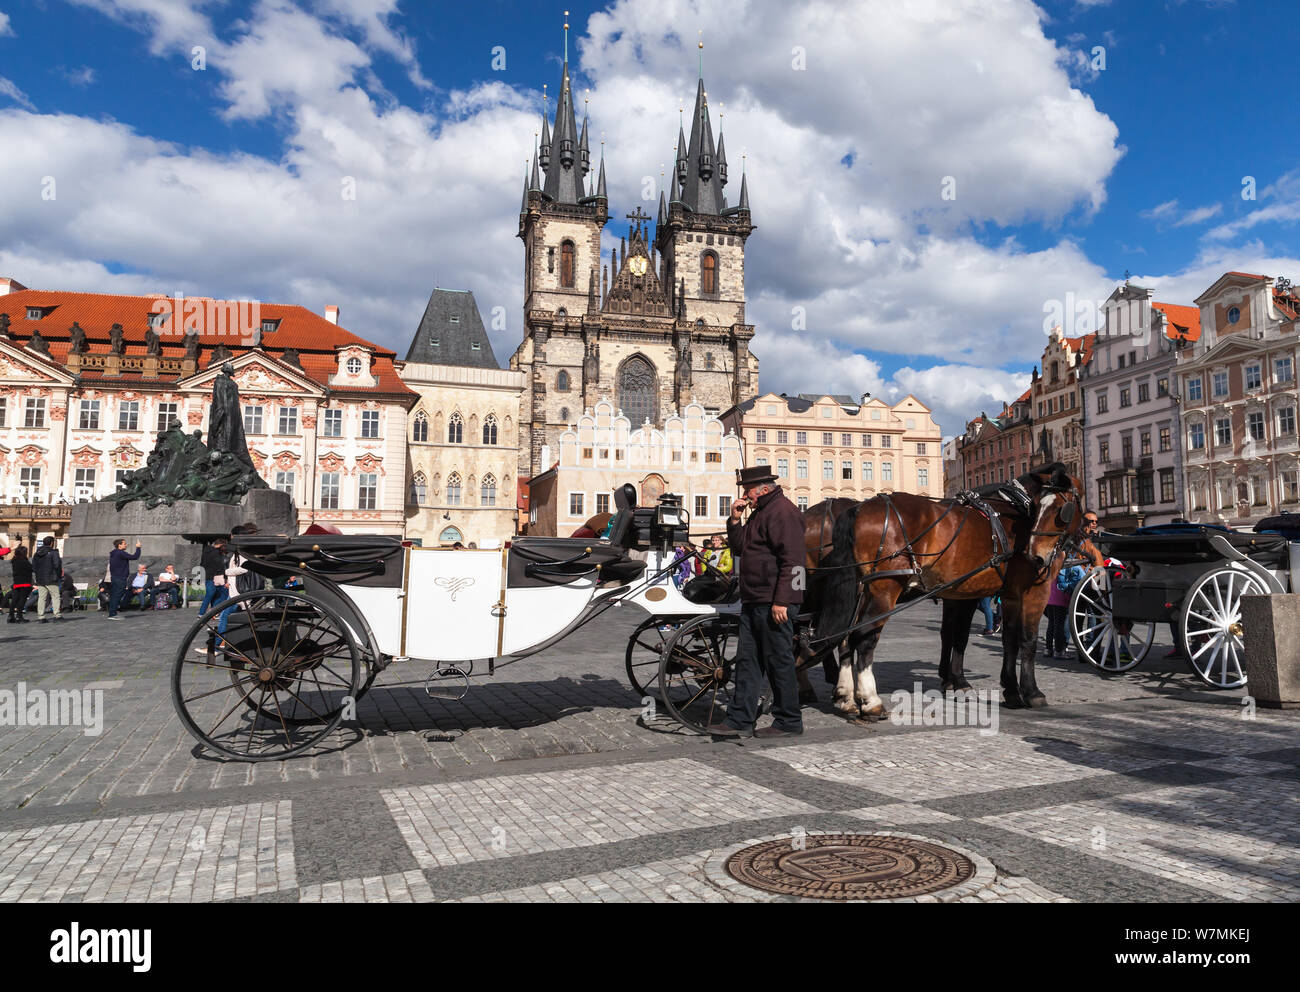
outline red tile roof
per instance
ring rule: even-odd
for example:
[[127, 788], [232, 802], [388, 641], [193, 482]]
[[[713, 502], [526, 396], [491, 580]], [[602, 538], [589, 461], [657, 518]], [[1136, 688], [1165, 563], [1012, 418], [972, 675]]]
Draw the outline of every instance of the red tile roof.
[[[9, 335], [25, 346], [38, 326], [54, 360], [65, 366], [70, 345], [70, 329], [75, 321], [86, 333], [88, 352], [95, 355], [109, 352], [111, 326], [116, 323], [123, 327], [124, 355], [145, 356], [145, 335], [153, 305], [165, 295], [137, 296], [23, 289], [0, 296], [0, 312], [9, 315]], [[336, 348], [355, 344], [372, 351], [372, 370], [378, 382], [373, 388], [332, 387], [333, 393], [393, 397], [414, 401], [417, 395], [400, 378], [394, 363], [397, 354], [363, 339], [300, 305], [261, 303], [256, 313], [258, 320], [279, 320], [278, 328], [262, 336], [262, 350], [278, 360], [289, 347], [298, 351], [304, 373], [324, 387], [337, 369]], [[224, 343], [236, 356], [251, 349], [235, 334], [201, 333], [198, 369], [205, 369], [213, 350]], [[185, 358], [185, 340], [179, 333], [161, 335], [161, 358], [180, 359]], [[139, 373], [125, 372], [111, 379], [115, 382], [142, 382]], [[48, 310], [44, 317], [30, 321], [27, 316], [29, 306]], [[216, 301], [205, 298], [186, 298], [228, 307], [240, 306], [236, 301]], [[85, 369], [83, 380], [104, 378], [101, 369]], [[176, 381], [174, 374], [158, 379], [163, 382]]]
[[1151, 305], [1162, 312], [1167, 317], [1166, 337], [1173, 341], [1181, 337], [1190, 342], [1197, 341], [1201, 335], [1200, 311], [1198, 307], [1156, 302]]
[[1087, 364], [1090, 360], [1094, 344], [1097, 336], [1095, 332], [1076, 338], [1064, 338], [1063, 341], [1066, 347], [1079, 353], [1080, 359], [1079, 364]]
[[1275, 288], [1273, 292], [1274, 303], [1277, 308], [1288, 320], [1295, 321], [1300, 318], [1300, 297], [1292, 293], [1285, 293]]

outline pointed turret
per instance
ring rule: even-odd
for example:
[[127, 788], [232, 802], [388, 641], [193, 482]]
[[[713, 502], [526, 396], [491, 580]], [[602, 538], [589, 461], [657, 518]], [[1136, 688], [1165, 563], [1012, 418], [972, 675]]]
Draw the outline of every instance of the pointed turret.
[[531, 175], [528, 188], [531, 190], [541, 190], [541, 185], [539, 171], [539, 157], [536, 150], [533, 159]]
[[544, 192], [551, 201], [576, 204], [581, 197], [579, 146], [579, 139], [574, 110], [568, 64], [566, 59], [563, 68], [560, 93], [557, 102], [556, 116], [552, 136], [552, 158], [546, 173]]
[[739, 209], [749, 211], [750, 207], [747, 189], [747, 176], [742, 175], [742, 183], [738, 205]]
[[[689, 167], [687, 151], [687, 144], [683, 130], [679, 122], [679, 137], [677, 142], [675, 166], [676, 170], [677, 186], [684, 186], [687, 179], [687, 172]], [[679, 195], [674, 195], [673, 200], [679, 199]], [[675, 194], [680, 191], [674, 190]]]
[[720, 185], [725, 187], [727, 180], [727, 166], [725, 152], [725, 137], [720, 133], [718, 138], [717, 157], [717, 169]]
[[588, 141], [588, 119], [584, 117], [579, 143], [579, 153], [581, 171], [584, 177], [590, 170], [590, 159]]
[[599, 166], [598, 180], [596, 194], [597, 198], [607, 199], [606, 182], [604, 159], [603, 152], [602, 154]]
[[551, 139], [549, 126], [544, 109], [542, 117], [542, 127], [540, 149], [540, 165], [543, 170], [549, 169], [551, 149]]
[[[684, 205], [698, 214], [719, 214], [723, 208], [723, 199], [720, 179], [716, 166], [716, 154], [703, 79], [698, 84], [691, 132], [686, 157], [685, 179], [681, 199]], [[679, 160], [679, 174], [683, 171]]]
[[657, 225], [662, 225], [667, 223], [668, 219], [668, 213], [665, 194], [662, 189], [660, 193], [658, 216], [657, 219]]

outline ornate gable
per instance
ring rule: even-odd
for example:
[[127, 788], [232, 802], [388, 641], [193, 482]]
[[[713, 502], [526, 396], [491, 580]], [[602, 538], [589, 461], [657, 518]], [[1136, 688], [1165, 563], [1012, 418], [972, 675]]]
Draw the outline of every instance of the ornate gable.
[[606, 293], [602, 308], [603, 313], [667, 317], [671, 316], [667, 296], [654, 270], [646, 240], [644, 222], [650, 219], [638, 210], [627, 217], [633, 222], [626, 251], [622, 258], [620, 267]]

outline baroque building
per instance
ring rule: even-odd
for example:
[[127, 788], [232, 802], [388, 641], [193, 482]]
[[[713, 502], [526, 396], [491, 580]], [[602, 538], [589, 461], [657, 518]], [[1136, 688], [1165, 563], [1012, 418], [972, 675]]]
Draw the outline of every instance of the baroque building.
[[1032, 376], [1031, 395], [1037, 432], [1034, 463], [1061, 461], [1070, 475], [1083, 480], [1083, 408], [1081, 402], [1080, 371], [1089, 362], [1096, 334], [1092, 333], [1079, 337], [1066, 337], [1059, 325], [1052, 328], [1042, 356], [1042, 375], [1035, 369]]
[[517, 233], [524, 244], [524, 333], [509, 367], [525, 376], [525, 406], [519, 429], [519, 471], [525, 479], [547, 471], [562, 435], [586, 411], [606, 401], [635, 427], [660, 425], [693, 402], [712, 415], [749, 398], [757, 391], [758, 363], [748, 348], [755, 331], [745, 317], [745, 247], [752, 230], [747, 184], [743, 175], [736, 204], [727, 203], [728, 166], [722, 133], [715, 142], [703, 79], [699, 79], [689, 138], [680, 126], [673, 168], [654, 221], [638, 207], [629, 215], [627, 232], [607, 255], [602, 239], [609, 214], [604, 155], [592, 169], [588, 118], [578, 130], [566, 55], [553, 124], [543, 112], [541, 138], [525, 179]]
[[1033, 458], [1034, 436], [1031, 402], [1032, 387], [1003, 408], [998, 416], [991, 418], [983, 414], [968, 423], [966, 432], [957, 439], [954, 478], [946, 482], [945, 495], [954, 495], [961, 491], [991, 484], [1009, 482], [1026, 473]]
[[524, 378], [521, 373], [499, 368], [472, 293], [434, 289], [400, 372], [403, 382], [419, 395], [409, 415], [407, 523], [406, 537], [426, 547], [460, 543], [482, 547], [507, 540], [517, 531], [518, 445]]

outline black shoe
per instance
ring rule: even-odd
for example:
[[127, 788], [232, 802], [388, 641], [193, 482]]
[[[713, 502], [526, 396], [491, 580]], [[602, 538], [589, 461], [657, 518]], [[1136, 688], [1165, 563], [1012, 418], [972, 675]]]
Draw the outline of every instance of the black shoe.
[[718, 723], [716, 724], [710, 724], [705, 728], [709, 734], [716, 737], [733, 737], [740, 736], [741, 731], [725, 723]]
[[768, 739], [790, 737], [802, 735], [803, 730], [793, 731], [784, 730], [774, 725], [758, 729], [754, 733], [755, 738]]

